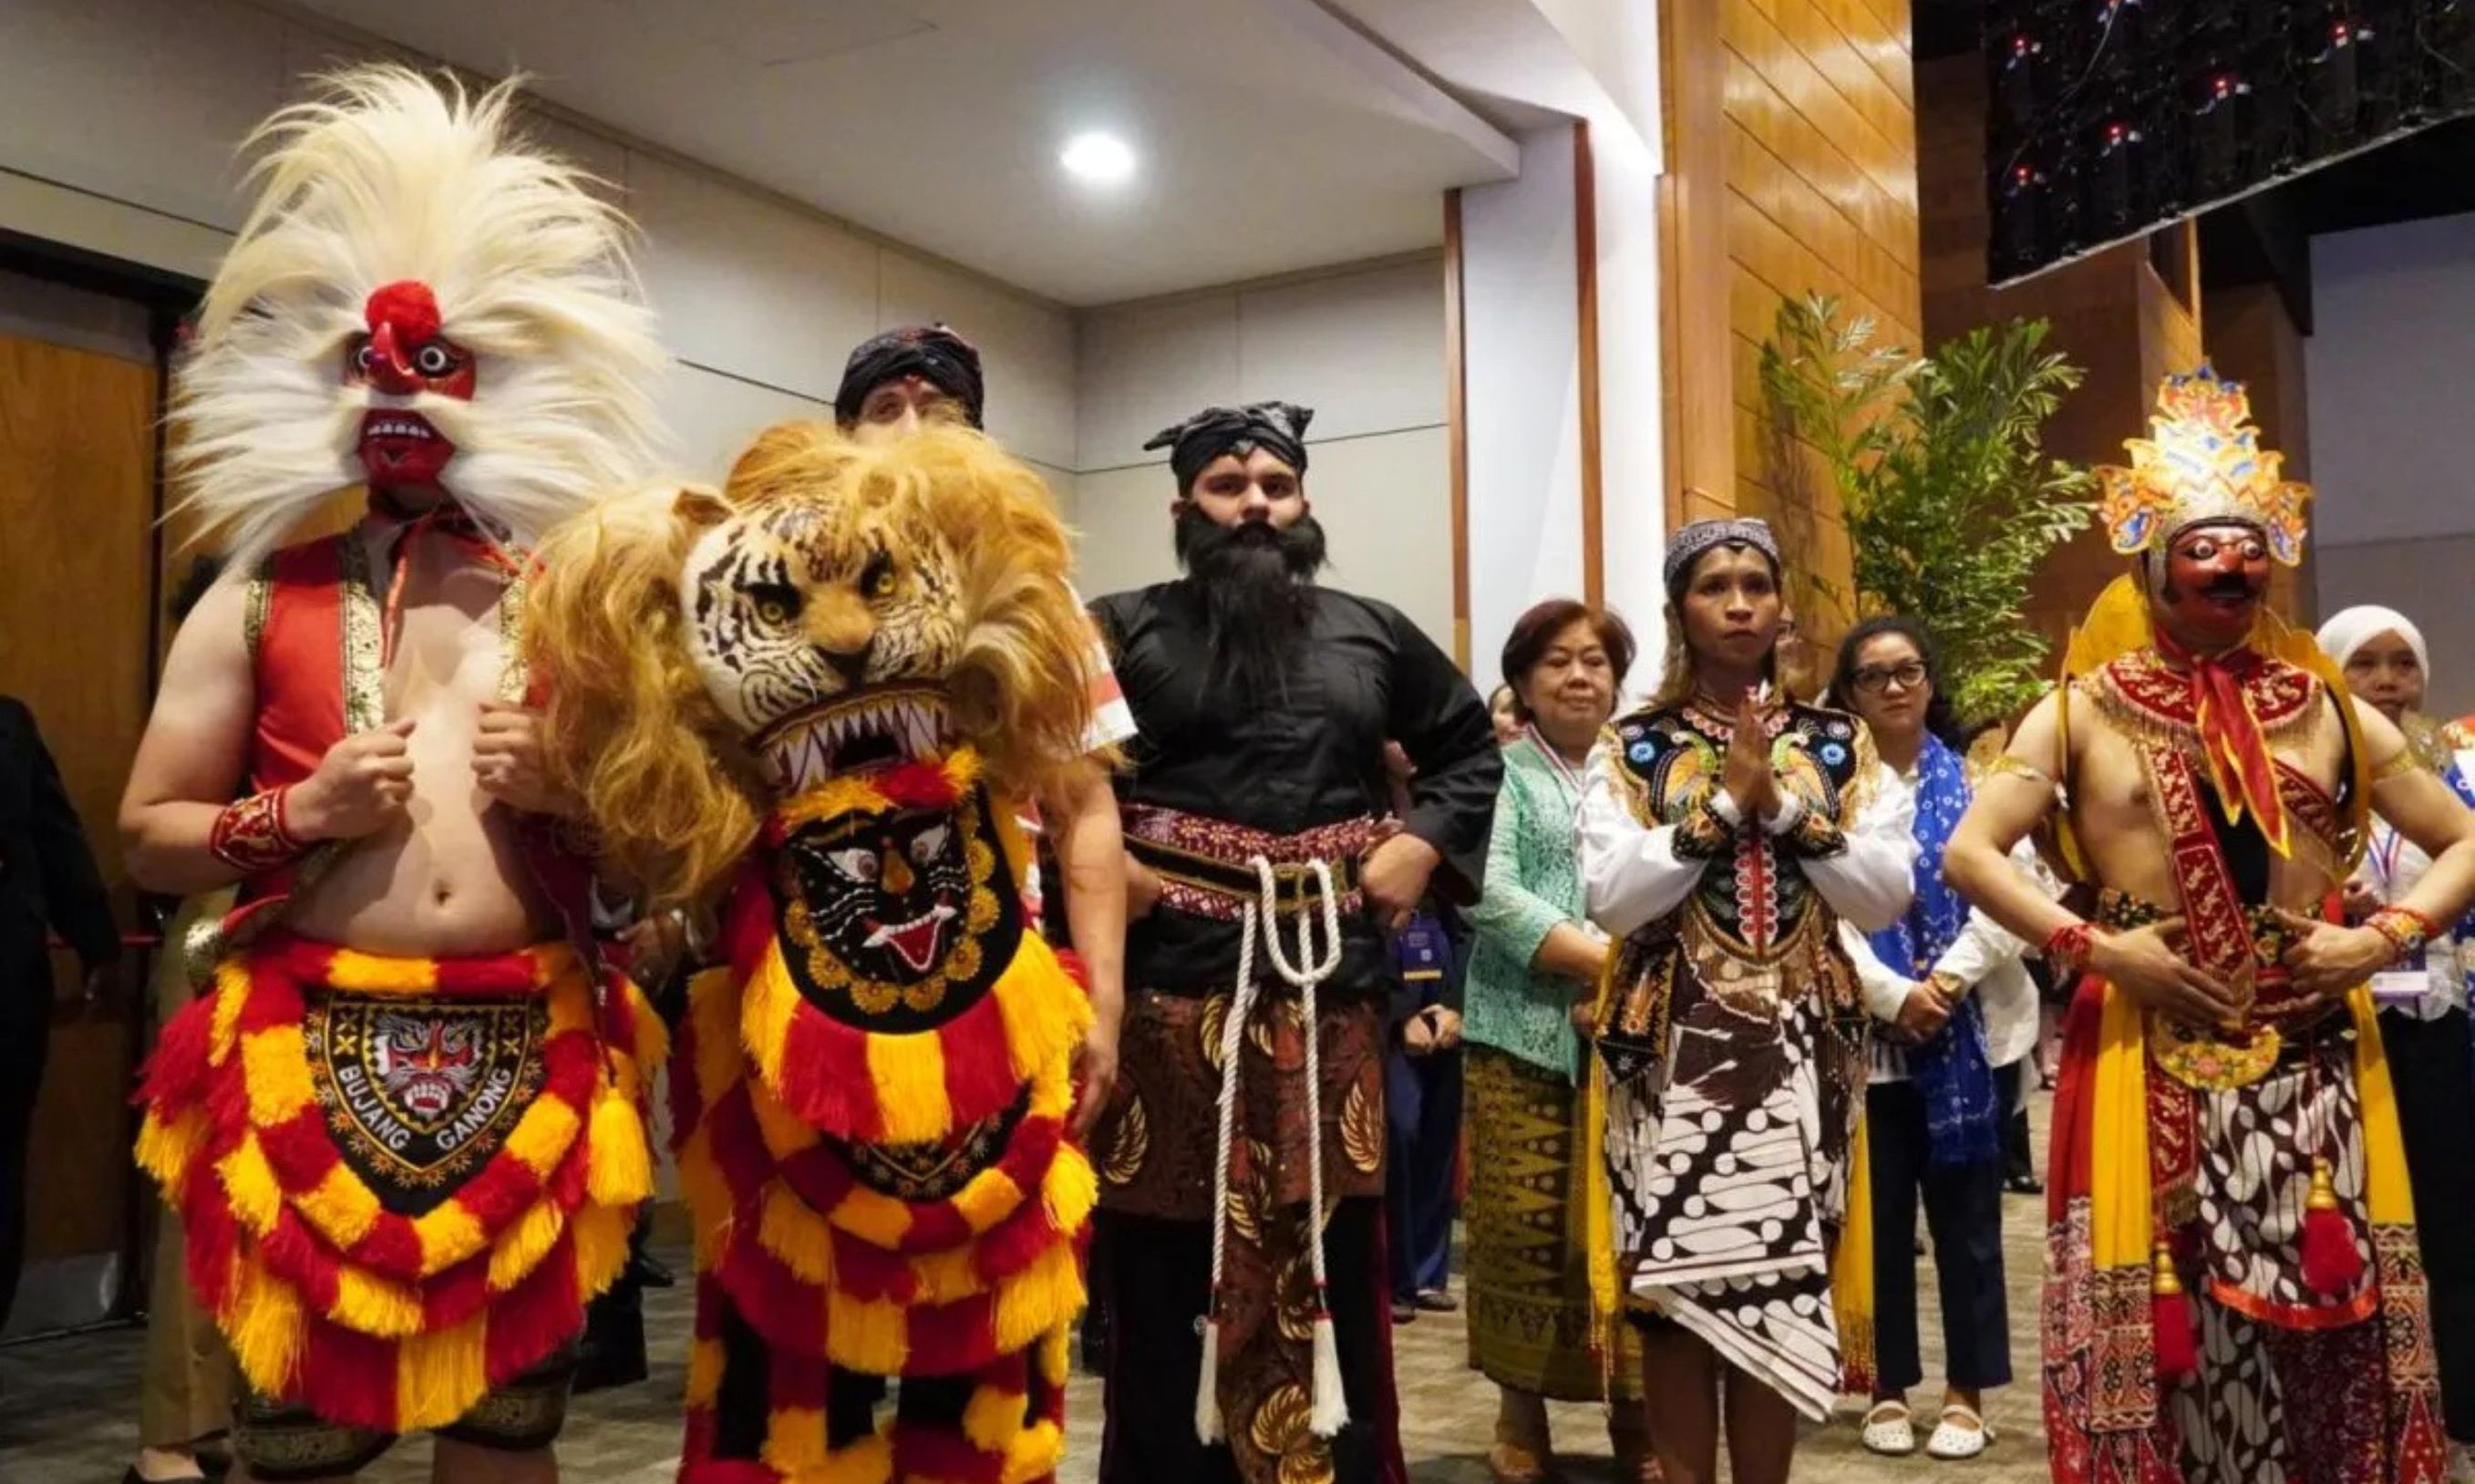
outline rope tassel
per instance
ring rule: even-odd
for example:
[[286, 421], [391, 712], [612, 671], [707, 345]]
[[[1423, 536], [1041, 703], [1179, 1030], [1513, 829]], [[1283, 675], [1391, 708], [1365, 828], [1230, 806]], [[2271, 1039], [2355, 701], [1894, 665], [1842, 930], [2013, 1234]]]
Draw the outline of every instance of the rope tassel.
[[[1310, 1418], [1310, 1430], [1316, 1436], [1329, 1439], [1344, 1429], [1349, 1418], [1334, 1327], [1328, 1305], [1323, 1305], [1312, 1325], [1312, 1403]], [[1318, 1291], [1319, 1306], [1324, 1303]]]
[[1221, 1034], [1221, 1083], [1218, 1094], [1211, 1277], [1203, 1334], [1195, 1411], [1197, 1440], [1207, 1446], [1221, 1442], [1224, 1435], [1218, 1387], [1220, 1293], [1225, 1272], [1230, 1167], [1238, 1080], [1238, 1065], [1243, 1031], [1256, 1000], [1253, 965], [1256, 934], [1255, 906], [1248, 903], [1242, 916], [1238, 975]]
[[[1219, 1324], [1215, 1313], [1206, 1318], [1203, 1331], [1201, 1360], [1195, 1408], [1195, 1424], [1198, 1440], [1207, 1447], [1223, 1441], [1223, 1425], [1218, 1395]], [[1217, 1301], [1215, 1280], [1214, 1307]]]

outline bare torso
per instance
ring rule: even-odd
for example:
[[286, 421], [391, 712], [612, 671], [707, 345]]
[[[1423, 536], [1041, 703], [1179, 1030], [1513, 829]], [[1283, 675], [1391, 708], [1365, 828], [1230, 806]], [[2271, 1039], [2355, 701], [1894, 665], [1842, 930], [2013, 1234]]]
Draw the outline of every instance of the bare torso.
[[[2070, 710], [2071, 761], [2067, 784], [2072, 828], [2098, 883], [2172, 910], [2179, 908], [2168, 837], [2157, 816], [2149, 786], [2135, 748], [2084, 688], [2073, 694]], [[2346, 763], [2345, 730], [2334, 706], [2325, 697], [2316, 704], [2313, 722], [2271, 740], [2271, 754], [2333, 795]], [[2270, 905], [2316, 914], [2335, 881], [2337, 862], [2299, 822], [2291, 829], [2292, 854], [2270, 857]]]
[[505, 579], [451, 543], [433, 539], [418, 543], [404, 585], [400, 631], [385, 686], [386, 718], [417, 721], [407, 744], [415, 772], [407, 818], [347, 847], [342, 858], [287, 910], [286, 925], [307, 936], [374, 953], [406, 956], [442, 956], [509, 951], [555, 936], [555, 919], [535, 888], [517, 844], [516, 815], [480, 790], [472, 767], [474, 741], [483, 703], [499, 696], [508, 658], [496, 609]]

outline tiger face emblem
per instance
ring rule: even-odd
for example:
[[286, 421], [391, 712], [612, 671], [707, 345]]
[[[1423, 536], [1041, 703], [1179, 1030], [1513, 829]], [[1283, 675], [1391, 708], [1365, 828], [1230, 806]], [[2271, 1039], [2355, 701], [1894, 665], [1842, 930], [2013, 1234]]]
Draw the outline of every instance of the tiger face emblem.
[[541, 1050], [549, 1035], [547, 1001], [539, 999], [410, 998], [334, 992], [316, 997], [302, 1024], [313, 1091], [340, 1154], [392, 1210], [414, 1217], [445, 1199], [459, 1180], [497, 1151], [543, 1086], [546, 1071]]
[[953, 669], [963, 647], [967, 624], [953, 554], [925, 523], [900, 520], [887, 504], [845, 500], [829, 505], [776, 500], [720, 520], [695, 543], [680, 590], [691, 658], [707, 691], [730, 723], [750, 739], [842, 696], [899, 682], [939, 682]]
[[432, 1122], [467, 1099], [484, 1064], [484, 1026], [474, 1019], [457, 1021], [398, 1014], [380, 1015], [370, 1061], [382, 1090], [401, 1107], [422, 1122]]

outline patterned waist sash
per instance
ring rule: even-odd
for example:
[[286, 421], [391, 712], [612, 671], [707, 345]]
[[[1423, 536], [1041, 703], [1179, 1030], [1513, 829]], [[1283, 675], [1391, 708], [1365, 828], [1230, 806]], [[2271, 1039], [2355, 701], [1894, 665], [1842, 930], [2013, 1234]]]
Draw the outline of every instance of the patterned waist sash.
[[[1238, 922], [1250, 906], [1285, 920], [1317, 906], [1320, 887], [1314, 868], [1317, 862], [1327, 867], [1336, 905], [1343, 914], [1355, 914], [1362, 905], [1360, 859], [1372, 842], [1375, 819], [1361, 815], [1285, 837], [1208, 816], [1153, 806], [1128, 805], [1121, 811], [1126, 849], [1162, 878], [1162, 903], [1175, 910], [1219, 921]], [[1253, 863], [1259, 858], [1269, 865], [1273, 887], [1266, 894]]]
[[187, 1222], [188, 1272], [199, 1302], [216, 1316], [253, 1387], [340, 1423], [390, 1432], [446, 1425], [564, 1343], [581, 1326], [583, 1302], [617, 1277], [637, 1205], [651, 1193], [639, 1069], [665, 1055], [661, 1024], [621, 980], [601, 998], [580, 960], [563, 943], [508, 954], [435, 960], [378, 957], [275, 932], [219, 967], [214, 989], [167, 1024], [140, 1089], [146, 1114], [136, 1155]]
[[[2235, 929], [2224, 936], [2239, 946], [2215, 961], [2204, 961], [2200, 966], [2227, 977], [2243, 1003], [2245, 1021], [2272, 1028], [2285, 1038], [2309, 1037], [2315, 1031], [2343, 1024], [2340, 1004], [2327, 998], [2302, 993], [2282, 958], [2295, 937], [2271, 906], [2230, 906], [2224, 920]], [[2100, 893], [2095, 920], [2111, 931], [2129, 931], [2176, 915], [2171, 908], [2110, 888]]]

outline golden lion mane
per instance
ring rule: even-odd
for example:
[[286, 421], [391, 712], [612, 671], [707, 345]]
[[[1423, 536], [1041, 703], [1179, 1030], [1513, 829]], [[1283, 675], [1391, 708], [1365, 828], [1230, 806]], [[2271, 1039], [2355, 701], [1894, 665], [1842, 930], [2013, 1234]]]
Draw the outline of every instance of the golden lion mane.
[[1092, 764], [1083, 744], [1090, 720], [1089, 620], [1069, 592], [1070, 542], [1040, 477], [987, 438], [965, 428], [929, 427], [880, 450], [857, 446], [828, 423], [800, 421], [767, 429], [736, 462], [722, 492], [673, 483], [636, 489], [561, 524], [543, 542], [528, 591], [526, 640], [529, 661], [546, 681], [545, 742], [551, 778], [582, 799], [599, 833], [602, 863], [655, 909], [703, 903], [751, 847], [774, 795], [764, 767], [708, 693], [690, 654], [680, 588], [689, 552], [712, 525], [786, 501], [829, 506], [849, 500], [889, 511], [893, 530], [926, 533], [950, 552], [964, 606], [965, 642], [946, 683], [953, 720], [1000, 793], [1035, 797], [1055, 791]]

